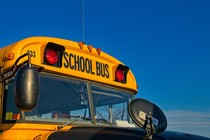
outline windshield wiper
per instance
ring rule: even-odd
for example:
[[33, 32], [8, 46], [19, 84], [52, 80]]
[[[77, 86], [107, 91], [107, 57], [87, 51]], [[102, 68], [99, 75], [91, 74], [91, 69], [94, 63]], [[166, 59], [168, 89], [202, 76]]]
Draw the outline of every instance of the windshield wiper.
[[72, 119], [70, 118], [76, 118], [80, 119], [81, 117], [81, 119], [91, 121], [93, 119], [89, 117], [79, 116], [69, 115], [65, 115], [64, 117]]
[[113, 126], [113, 124], [105, 119], [103, 118], [99, 118], [101, 119], [96, 119], [96, 122], [100, 123], [109, 124], [111, 126]]
[[[91, 121], [92, 119], [93, 118], [82, 117], [84, 116], [79, 116], [65, 115], [65, 117], [69, 118], [73, 117], [78, 119], [76, 119], [71, 121], [65, 124], [61, 125], [60, 124], [57, 128], [57, 130], [59, 130], [77, 121], [80, 119]], [[96, 122], [99, 123], [110, 124], [108, 125], [113, 126], [112, 123], [103, 118], [99, 118], [101, 119], [96, 119]]]
[[65, 127], [66, 126], [67, 126], [79, 120], [74, 120], [72, 121], [67, 123], [63, 125], [59, 125], [57, 128], [57, 130], [59, 130]]
[[64, 117], [69, 118], [73, 118], [71, 117], [76, 118], [78, 119], [76, 119], [71, 121], [65, 124], [61, 125], [60, 124], [57, 128], [57, 130], [59, 130], [77, 121], [80, 119], [91, 121], [92, 119], [93, 118], [89, 118], [81, 116], [65, 115]]

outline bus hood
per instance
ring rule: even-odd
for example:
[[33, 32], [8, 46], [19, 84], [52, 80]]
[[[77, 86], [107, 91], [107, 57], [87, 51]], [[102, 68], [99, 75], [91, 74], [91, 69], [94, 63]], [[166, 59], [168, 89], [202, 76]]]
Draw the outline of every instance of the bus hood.
[[[37, 139], [35, 140], [65, 140], [69, 139], [74, 140], [107, 140], [111, 139], [116, 140], [143, 140], [146, 135], [146, 132], [141, 129], [126, 128], [106, 127], [72, 127], [71, 129], [67, 130], [61, 130], [53, 132], [47, 135], [43, 135], [41, 136]], [[182, 133], [178, 132], [166, 131], [164, 133], [160, 134], [156, 134], [153, 136], [153, 140], [189, 140], [187, 139], [194, 140], [210, 140], [210, 138], [200, 136], [191, 134]]]

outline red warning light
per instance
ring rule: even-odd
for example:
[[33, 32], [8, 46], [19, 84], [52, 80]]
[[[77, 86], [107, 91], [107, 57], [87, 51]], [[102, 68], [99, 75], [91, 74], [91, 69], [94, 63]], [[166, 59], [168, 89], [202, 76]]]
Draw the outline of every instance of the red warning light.
[[56, 51], [54, 50], [49, 50], [51, 49], [47, 50], [45, 55], [46, 59], [49, 64], [53, 65], [57, 63], [59, 59], [58, 60], [58, 55]]
[[118, 82], [122, 82], [124, 79], [124, 74], [122, 70], [118, 69], [117, 68], [115, 75], [116, 79]]

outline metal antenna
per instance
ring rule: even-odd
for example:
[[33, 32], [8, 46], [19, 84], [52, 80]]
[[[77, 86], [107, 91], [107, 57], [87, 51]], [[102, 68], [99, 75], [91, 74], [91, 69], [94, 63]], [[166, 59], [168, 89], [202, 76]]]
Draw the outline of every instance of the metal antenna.
[[84, 21], [85, 20], [84, 18], [85, 14], [84, 16], [84, 9], [85, 11], [84, 7], [85, 9], [84, 5], [84, 3], [85, 5], [84, 0], [82, 0], [82, 41], [85, 42], [84, 37], [85, 37], [84, 32], [85, 29], [84, 24], [85, 24]]

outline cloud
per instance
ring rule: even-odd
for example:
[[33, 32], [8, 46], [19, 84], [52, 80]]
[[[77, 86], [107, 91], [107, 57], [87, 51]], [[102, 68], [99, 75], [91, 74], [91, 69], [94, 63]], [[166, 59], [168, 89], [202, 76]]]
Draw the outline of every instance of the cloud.
[[189, 111], [187, 111], [189, 110], [170, 110], [168, 111], [164, 111], [165, 114], [167, 118], [168, 124], [167, 130], [172, 130], [176, 131], [190, 133], [205, 136], [210, 137], [210, 112]]

